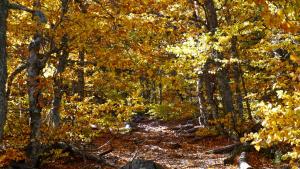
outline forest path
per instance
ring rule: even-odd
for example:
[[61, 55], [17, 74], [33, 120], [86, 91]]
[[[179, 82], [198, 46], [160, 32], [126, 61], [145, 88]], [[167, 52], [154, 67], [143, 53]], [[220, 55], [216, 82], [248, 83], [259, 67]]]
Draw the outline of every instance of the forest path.
[[[232, 143], [229, 139], [222, 137], [218, 137], [201, 139], [196, 137], [193, 137], [183, 131], [175, 131], [174, 128], [178, 128], [180, 124], [161, 122], [154, 120], [145, 119], [140, 121], [132, 132], [125, 134], [116, 136], [111, 142], [111, 145], [114, 151], [106, 155], [106, 159], [117, 166], [120, 167], [135, 158], [150, 160], [152, 160], [160, 164], [166, 168], [175, 169], [185, 169], [218, 168], [237, 168], [233, 166], [224, 166], [223, 163], [224, 155], [209, 154], [203, 153], [211, 149], [227, 145]], [[108, 141], [110, 137], [103, 136], [96, 140], [95, 144], [101, 145]], [[186, 134], [188, 136], [182, 136]]]
[[[113, 166], [104, 166], [100, 163], [96, 163], [92, 161], [77, 159], [63, 158], [57, 161], [49, 163], [43, 169], [113, 169], [120, 168], [133, 159], [139, 159], [152, 160], [161, 165], [167, 169], [237, 169], [236, 165], [223, 166], [223, 160], [229, 155], [212, 154], [204, 153], [210, 150], [232, 144], [231, 140], [223, 136], [215, 137], [200, 138], [186, 133], [177, 129], [186, 124], [186, 121], [176, 122], [164, 122], [148, 119], [143, 119], [137, 123], [133, 131], [125, 134], [112, 134], [110, 133], [104, 134], [94, 140], [91, 146], [91, 149], [86, 151], [97, 153], [112, 148], [112, 152], [105, 155], [103, 159]], [[277, 168], [272, 166], [270, 161], [255, 152], [249, 153], [249, 163], [255, 168]]]

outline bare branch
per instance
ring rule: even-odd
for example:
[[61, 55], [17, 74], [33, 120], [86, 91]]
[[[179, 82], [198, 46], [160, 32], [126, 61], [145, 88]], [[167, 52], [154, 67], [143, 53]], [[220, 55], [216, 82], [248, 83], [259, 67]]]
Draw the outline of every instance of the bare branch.
[[9, 3], [8, 6], [9, 9], [12, 9], [25, 11], [30, 13], [34, 13], [34, 10], [31, 9], [27, 7], [17, 3]]

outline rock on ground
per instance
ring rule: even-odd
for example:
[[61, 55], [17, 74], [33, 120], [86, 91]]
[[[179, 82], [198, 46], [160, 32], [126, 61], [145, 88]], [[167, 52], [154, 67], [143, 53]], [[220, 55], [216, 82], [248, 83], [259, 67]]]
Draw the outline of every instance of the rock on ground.
[[121, 168], [122, 169], [164, 169], [159, 165], [154, 162], [155, 161], [150, 160], [135, 159], [131, 161]]

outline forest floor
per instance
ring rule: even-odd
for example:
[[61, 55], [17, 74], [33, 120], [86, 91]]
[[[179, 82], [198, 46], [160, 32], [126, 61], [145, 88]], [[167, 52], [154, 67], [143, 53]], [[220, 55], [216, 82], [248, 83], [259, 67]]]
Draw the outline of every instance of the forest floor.
[[[112, 166], [103, 166], [103, 164], [81, 159], [72, 159], [69, 157], [45, 164], [43, 168], [48, 169], [104, 169], [102, 168], [109, 169], [120, 168], [133, 159], [141, 159], [152, 160], [168, 169], [207, 169], [211, 168], [222, 169], [230, 169], [237, 168], [237, 165], [224, 165], [223, 162], [224, 158], [228, 157], [228, 154], [221, 155], [219, 154], [212, 154], [204, 153], [210, 150], [234, 143], [228, 138], [219, 136], [219, 137], [202, 138], [194, 137], [184, 137], [173, 129], [181, 123], [175, 122], [160, 122], [156, 120], [145, 119], [138, 123], [134, 130], [129, 133], [115, 135], [109, 134], [105, 134], [95, 140], [92, 147], [98, 147], [98, 149], [112, 148], [112, 152], [105, 155], [104, 160]], [[248, 162], [255, 168], [278, 168], [272, 165], [272, 161], [255, 152], [248, 154], [249, 158]]]

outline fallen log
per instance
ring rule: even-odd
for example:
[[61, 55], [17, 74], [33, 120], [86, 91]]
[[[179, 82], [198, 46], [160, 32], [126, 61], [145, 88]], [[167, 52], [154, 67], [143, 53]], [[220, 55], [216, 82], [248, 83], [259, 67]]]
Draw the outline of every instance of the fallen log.
[[89, 153], [86, 152], [73, 145], [65, 143], [66, 142], [57, 142], [50, 147], [53, 149], [62, 149], [64, 153], [65, 152], [70, 152], [68, 153], [72, 156], [75, 156], [80, 157], [84, 159], [93, 161], [98, 162], [104, 162], [102, 158], [101, 157], [111, 152], [112, 152], [112, 148], [109, 149], [105, 151], [100, 153], [101, 154], [96, 155]]

